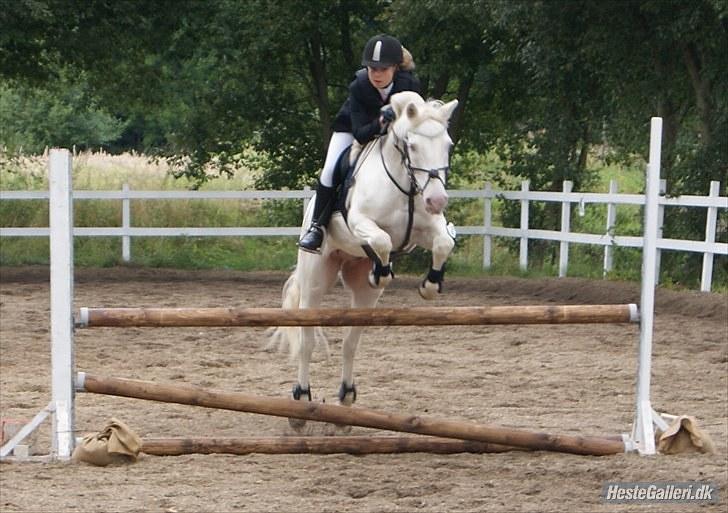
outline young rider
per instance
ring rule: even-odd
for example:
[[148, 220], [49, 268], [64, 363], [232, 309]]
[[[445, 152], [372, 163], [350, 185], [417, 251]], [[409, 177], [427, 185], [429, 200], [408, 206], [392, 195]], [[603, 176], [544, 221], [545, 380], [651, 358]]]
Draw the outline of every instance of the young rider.
[[324, 237], [324, 228], [328, 223], [331, 213], [335, 192], [334, 173], [337, 161], [344, 150], [352, 144], [355, 138], [362, 146], [384, 132], [393, 117], [392, 108], [382, 109], [389, 101], [391, 95], [403, 91], [411, 91], [420, 92], [420, 82], [413, 72], [414, 64], [412, 57], [396, 38], [386, 35], [376, 35], [368, 41], [363, 52], [362, 65], [366, 67], [358, 71], [355, 78], [349, 86], [349, 96], [338, 113], [332, 126], [334, 131], [330, 140], [324, 165], [318, 182], [311, 226], [298, 242], [299, 249], [305, 251], [319, 254]]

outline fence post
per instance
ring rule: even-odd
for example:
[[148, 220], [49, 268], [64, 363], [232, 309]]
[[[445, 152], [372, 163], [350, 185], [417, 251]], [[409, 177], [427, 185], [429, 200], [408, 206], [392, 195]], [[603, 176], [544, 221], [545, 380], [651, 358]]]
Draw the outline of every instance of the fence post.
[[130, 262], [131, 258], [131, 247], [129, 229], [131, 225], [130, 214], [130, 201], [128, 194], [130, 189], [128, 183], [124, 183], [122, 189], [124, 196], [122, 200], [122, 227], [123, 231], [122, 242], [122, 258], [124, 262]]
[[[519, 266], [522, 271], [526, 271], [528, 266], [528, 237], [526, 232], [529, 227], [529, 200], [525, 197], [521, 199], [521, 205], [520, 228], [521, 232], [519, 258]], [[524, 195], [529, 192], [530, 180], [525, 180], [521, 182], [521, 191]]]
[[[603, 276], [605, 276], [613, 269], [613, 239], [617, 216], [617, 204], [610, 201], [607, 205], [606, 226], [606, 236], [610, 239], [610, 243], [604, 246]], [[609, 194], [612, 195], [618, 192], [617, 180], [611, 179], [609, 185]]]
[[[703, 255], [703, 260], [701, 280], [701, 292], [711, 292], [712, 272], [714, 257], [713, 253], [706, 251]], [[706, 243], [714, 243], [716, 236], [717, 214], [717, 207], [708, 207], [707, 211], [705, 239]], [[719, 197], [720, 181], [711, 181], [709, 197]]]
[[[305, 196], [303, 202], [303, 219], [305, 219], [307, 209], [310, 201], [310, 196]], [[307, 192], [311, 191], [311, 187], [307, 185], [302, 189], [306, 192]]]
[[49, 161], [49, 199], [51, 321], [52, 411], [52, 455], [61, 460], [70, 460], [75, 441], [73, 325], [73, 219], [72, 164], [71, 155], [67, 149], [51, 149]]
[[[657, 222], [657, 238], [660, 239], [663, 235], [664, 219], [665, 207], [662, 203], [658, 205]], [[660, 280], [661, 256], [661, 251], [658, 247], [656, 250], [655, 267], [656, 284], [659, 284]], [[665, 179], [660, 179], [659, 194], [661, 199], [666, 194], [667, 183]]]
[[483, 193], [484, 195], [484, 230], [485, 232], [483, 238], [483, 269], [489, 269], [492, 264], [492, 236], [488, 234], [492, 226], [492, 184], [488, 181], [484, 187]]
[[[564, 277], [567, 275], [569, 252], [569, 245], [568, 241], [561, 240], [560, 244], [559, 261], [559, 277]], [[561, 234], [568, 234], [570, 231], [570, 219], [571, 203], [569, 199], [562, 201], [561, 218]], [[573, 182], [567, 180], [563, 182], [563, 192], [567, 194], [572, 192]]]

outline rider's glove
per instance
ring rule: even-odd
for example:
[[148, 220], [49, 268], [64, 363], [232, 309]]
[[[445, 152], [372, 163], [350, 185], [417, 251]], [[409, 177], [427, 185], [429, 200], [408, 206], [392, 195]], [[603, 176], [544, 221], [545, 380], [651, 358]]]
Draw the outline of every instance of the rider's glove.
[[381, 108], [379, 121], [380, 123], [380, 133], [382, 134], [386, 133], [389, 125], [395, 118], [395, 113], [390, 105], [387, 105]]
[[382, 119], [387, 123], [389, 123], [395, 119], [395, 114], [393, 109], [391, 105], [387, 105], [383, 107], [382, 108], [380, 112]]

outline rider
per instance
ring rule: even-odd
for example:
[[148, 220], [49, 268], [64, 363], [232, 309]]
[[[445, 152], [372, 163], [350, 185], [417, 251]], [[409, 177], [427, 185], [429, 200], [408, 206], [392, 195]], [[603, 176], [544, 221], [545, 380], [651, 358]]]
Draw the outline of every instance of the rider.
[[317, 184], [316, 196], [311, 226], [298, 242], [300, 250], [319, 254], [324, 237], [323, 227], [327, 226], [332, 210], [336, 187], [334, 176], [336, 164], [342, 152], [352, 145], [354, 139], [363, 146], [379, 135], [385, 132], [394, 115], [390, 107], [381, 109], [389, 103], [391, 95], [403, 91], [412, 91], [420, 93], [420, 81], [413, 72], [415, 66], [411, 55], [396, 38], [388, 35], [376, 35], [368, 41], [363, 51], [362, 64], [365, 68], [359, 70], [349, 86], [349, 96], [339, 111], [332, 126], [333, 132], [330, 140], [324, 165]]

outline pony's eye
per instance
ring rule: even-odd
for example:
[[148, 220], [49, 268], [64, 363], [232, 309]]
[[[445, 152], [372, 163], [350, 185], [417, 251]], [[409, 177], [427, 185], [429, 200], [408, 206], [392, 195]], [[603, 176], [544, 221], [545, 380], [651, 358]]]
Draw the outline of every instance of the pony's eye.
[[414, 144], [409, 144], [409, 150], [412, 152], [417, 152], [417, 146]]

